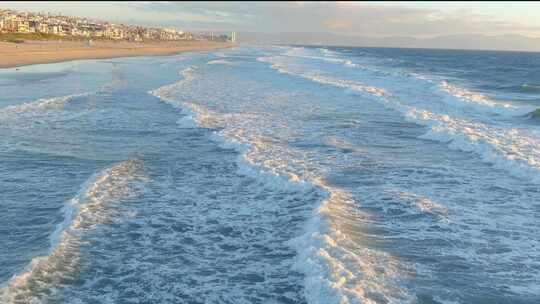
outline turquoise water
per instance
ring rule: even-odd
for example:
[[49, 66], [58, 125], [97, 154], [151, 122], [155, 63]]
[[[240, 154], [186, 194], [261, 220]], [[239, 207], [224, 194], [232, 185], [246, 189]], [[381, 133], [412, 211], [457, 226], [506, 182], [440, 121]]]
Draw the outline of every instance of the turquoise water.
[[530, 113], [540, 107], [540, 55], [532, 53], [321, 47], [244, 47], [214, 52], [182, 54], [178, 56], [78, 61], [2, 70], [0, 76], [0, 303], [481, 303], [538, 303], [540, 299], [540, 125]]

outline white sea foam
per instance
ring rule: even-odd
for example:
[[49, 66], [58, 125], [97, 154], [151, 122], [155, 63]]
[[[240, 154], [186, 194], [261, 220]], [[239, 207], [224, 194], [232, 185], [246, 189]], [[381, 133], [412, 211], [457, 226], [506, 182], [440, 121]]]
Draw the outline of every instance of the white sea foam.
[[171, 92], [173, 92], [175, 88], [179, 87], [185, 83], [193, 80], [194, 76], [193, 75], [197, 68], [196, 66], [190, 66], [180, 71], [178, 75], [182, 76], [182, 80], [176, 82], [169, 85], [163, 86], [156, 89], [148, 92], [148, 93], [168, 102], [175, 101], [169, 96]]
[[336, 53], [325, 48], [320, 48], [321, 52], [326, 53], [324, 54], [329, 54]]
[[509, 116], [517, 116], [524, 115], [531, 112], [534, 109], [527, 107], [518, 107], [508, 103], [500, 102], [496, 102], [490, 99], [486, 96], [482, 94], [472, 92], [463, 88], [451, 84], [446, 81], [441, 81], [439, 85], [441, 90], [451, 96], [443, 96], [443, 100], [449, 103], [453, 106], [460, 107], [472, 107], [479, 112], [489, 112]]
[[272, 62], [275, 57], [271, 57], [265, 56], [267, 57], [262, 56], [264, 57], [259, 57], [258, 56], [257, 61], [268, 63], [269, 63], [271, 64], [271, 68], [276, 70], [280, 73], [285, 74], [290, 74], [290, 72], [284, 69], [282, 69], [280, 65], [276, 63]]
[[[252, 176], [258, 178], [264, 177], [267, 181], [267, 184], [275, 188], [281, 189], [293, 187], [298, 190], [300, 188], [312, 187], [303, 180], [292, 170], [284, 167], [283, 159], [292, 159], [291, 151], [282, 147], [277, 147], [263, 137], [246, 132], [244, 128], [238, 126], [250, 121], [255, 121], [259, 118], [255, 115], [247, 113], [235, 115], [220, 114], [194, 103], [184, 102], [181, 106], [188, 109], [190, 115], [186, 117], [192, 119], [200, 126], [213, 129], [224, 128], [217, 133], [214, 133], [213, 139], [219, 143], [223, 148], [232, 148], [241, 153], [238, 163], [239, 172], [245, 175]], [[261, 153], [272, 154], [272, 158], [267, 158], [261, 159]], [[265, 169], [260, 171], [261, 167]]]
[[[233, 148], [241, 153], [238, 160], [238, 173], [260, 179], [269, 187], [281, 189], [293, 189], [297, 191], [308, 191], [314, 187], [327, 193], [327, 198], [316, 207], [302, 235], [288, 242], [299, 253], [294, 267], [305, 275], [305, 295], [309, 303], [376, 303], [383, 301], [390, 303], [404, 303], [411, 302], [412, 296], [402, 287], [401, 281], [409, 269], [390, 254], [360, 245], [361, 236], [357, 234], [361, 227], [352, 230], [351, 225], [359, 225], [370, 217], [366, 214], [359, 212], [352, 195], [343, 189], [326, 184], [322, 179], [323, 170], [307, 159], [304, 154], [292, 148], [275, 136], [271, 136], [263, 130], [274, 130], [285, 133], [287, 138], [291, 138], [286, 125], [282, 125], [279, 118], [263, 116], [257, 113], [222, 113], [193, 102], [180, 101], [177, 96], [180, 91], [189, 89], [189, 83], [181, 82], [167, 86], [149, 92], [159, 97], [166, 96], [164, 100], [176, 106], [187, 109], [188, 116], [195, 120], [199, 126], [216, 130], [214, 138], [222, 147]], [[342, 142], [336, 144], [346, 145]]]
[[447, 207], [429, 198], [430, 197], [420, 195], [406, 191], [390, 190], [389, 192], [397, 196], [400, 200], [413, 205], [421, 212], [435, 216], [442, 221], [447, 222], [448, 218], [449, 211]]
[[[492, 107], [498, 105], [490, 100], [485, 96], [481, 94], [475, 93], [459, 87], [452, 85], [445, 81], [442, 81], [440, 84], [441, 89], [449, 93], [454, 96], [467, 101], [474, 102], [488, 106]], [[511, 105], [504, 104], [503, 107], [510, 108]]]
[[64, 221], [59, 224], [51, 237], [51, 247], [48, 255], [34, 258], [24, 271], [14, 276], [8, 281], [7, 285], [0, 290], [0, 299], [2, 303], [47, 303], [43, 298], [52, 293], [72, 278], [73, 273], [79, 266], [81, 257], [80, 248], [84, 243], [83, 237], [86, 232], [109, 220], [113, 214], [111, 204], [130, 197], [136, 194], [135, 182], [147, 179], [141, 171], [142, 165], [139, 161], [128, 160], [111, 167], [92, 177], [83, 185], [79, 193], [63, 207]]
[[[278, 56], [259, 58], [259, 61], [270, 63], [272, 69], [277, 69], [281, 72], [305, 78], [315, 82], [374, 95], [386, 106], [402, 113], [407, 121], [413, 122], [431, 128], [420, 138], [445, 142], [453, 149], [476, 153], [481, 156], [483, 161], [493, 164], [497, 168], [503, 169], [515, 176], [540, 183], [540, 139], [535, 135], [534, 131], [512, 128], [500, 123], [476, 122], [470, 119], [452, 117], [445, 113], [441, 114], [427, 109], [430, 105], [422, 100], [414, 102], [415, 106], [407, 105], [408, 100], [402, 100], [397, 96], [381, 88], [366, 85], [358, 82], [336, 78], [313, 71], [290, 66]], [[454, 110], [456, 105], [455, 97], [466, 100], [476, 106], [484, 107], [480, 113], [486, 108], [493, 109], [498, 112], [511, 110], [519, 114], [523, 109], [514, 111], [513, 108], [497, 105], [488, 99], [446, 84], [446, 88], [457, 96], [452, 95], [454, 99], [449, 101]]]
[[429, 131], [420, 138], [435, 140], [448, 143], [450, 148], [479, 154], [483, 161], [493, 164], [497, 168], [503, 169], [516, 176], [530, 180], [536, 183], [540, 183], [540, 140], [522, 129], [500, 127], [449, 117], [451, 116], [437, 114], [424, 110], [410, 109], [405, 116], [409, 121], [419, 123], [430, 127]]
[[[495, 101], [482, 94], [473, 92], [469, 90], [459, 87], [443, 80], [438, 83], [440, 91], [439, 100], [444, 102], [453, 107], [470, 108], [481, 113], [487, 112], [505, 116], [518, 116], [527, 114], [534, 110], [532, 107], [520, 106], [519, 107], [509, 103], [499, 101]], [[320, 60], [344, 65], [349, 67], [360, 68], [371, 71], [371, 69], [353, 62], [349, 59], [339, 57], [338, 53], [324, 49], [320, 49], [324, 56], [317, 56], [314, 51], [303, 48], [293, 48], [285, 52], [282, 56]], [[279, 61], [280, 56], [262, 58], [260, 61], [272, 63], [272, 68], [276, 69], [281, 73], [298, 75], [316, 81], [320, 83], [352, 88], [359, 85], [354, 83], [342, 84], [343, 80], [339, 81], [325, 81], [321, 75], [313, 76], [313, 72], [292, 70], [285, 64]], [[411, 75], [422, 81], [433, 82], [434, 80], [428, 77], [412, 73], [404, 75]]]
[[305, 274], [305, 297], [309, 303], [413, 303], [414, 297], [403, 286], [402, 282], [411, 271], [407, 266], [388, 253], [369, 248], [367, 244], [363, 247], [361, 234], [362, 226], [357, 226], [353, 228], [347, 226], [364, 222], [369, 215], [356, 211], [354, 198], [346, 191], [329, 185], [319, 179], [313, 183], [327, 191], [328, 197], [320, 206], [313, 211], [313, 215], [307, 224], [303, 235], [289, 242], [299, 253], [295, 267], [299, 271]]
[[228, 60], [222, 59], [218, 59], [216, 60], [212, 60], [208, 62], [207, 63], [207, 64], [212, 65], [225, 65], [230, 66], [234, 65], [234, 63]]
[[319, 56], [311, 52], [304, 48], [294, 48], [289, 50], [284, 53], [285, 56], [309, 59], [326, 61], [327, 62], [331, 62], [336, 64], [340, 64], [348, 67], [352, 67], [356, 68], [361, 66], [351, 61], [351, 60], [338, 57], [336, 52], [331, 51], [324, 49], [320, 49], [324, 56]]
[[293, 75], [300, 76], [309, 80], [323, 84], [330, 85], [355, 91], [358, 92], [367, 93], [379, 96], [388, 96], [390, 95], [386, 90], [379, 88], [362, 84], [357, 82], [335, 78], [315, 71], [295, 71], [294, 69], [288, 68], [286, 64], [278, 60], [277, 57], [261, 57], [257, 59], [262, 62], [272, 63], [272, 68], [278, 70], [280, 73]]
[[383, 89], [354, 82], [351, 81], [338, 79], [326, 76], [318, 75], [311, 75], [307, 74], [302, 76], [313, 81], [323, 84], [333, 85], [334, 86], [352, 90], [358, 92], [367, 93], [379, 96], [391, 96], [387, 91]]
[[191, 66], [189, 67], [188, 67], [179, 72], [180, 75], [184, 77], [184, 79], [191, 79], [193, 74], [193, 72], [198, 68], [195, 66]]
[[52, 110], [61, 110], [64, 106], [75, 98], [89, 95], [87, 92], [82, 94], [76, 94], [59, 97], [48, 98], [46, 99], [41, 99], [31, 102], [21, 104], [17, 105], [8, 106], [0, 109], [0, 117], [5, 116], [10, 116], [23, 114], [28, 113], [40, 113]]
[[[372, 220], [368, 214], [358, 212], [358, 203], [350, 193], [341, 188], [326, 183], [321, 177], [326, 175], [324, 169], [304, 155], [287, 144], [282, 138], [294, 139], [294, 132], [289, 120], [274, 116], [267, 112], [261, 113], [242, 108], [237, 112], [223, 112], [222, 108], [205, 106], [198, 102], [185, 102], [193, 99], [194, 94], [181, 95], [186, 91], [194, 90], [195, 82], [184, 82], [177, 86], [170, 86], [167, 95], [170, 103], [185, 109], [198, 125], [216, 130], [214, 138], [222, 147], [233, 148], [242, 153], [238, 160], [238, 172], [261, 180], [270, 187], [302, 191], [314, 187], [326, 193], [326, 199], [315, 207], [302, 235], [287, 242], [298, 254], [293, 268], [304, 274], [305, 296], [309, 303], [415, 303], [415, 297], [404, 282], [416, 272], [410, 266], [392, 255], [366, 244], [363, 235], [364, 225]], [[403, 113], [407, 120], [432, 128], [453, 128], [448, 140], [471, 133], [478, 137], [479, 146], [501, 145], [502, 149], [494, 152], [500, 156], [508, 146], [509, 142], [496, 142], [506, 137], [514, 139], [517, 133], [524, 141], [517, 143], [517, 163], [524, 160], [528, 151], [537, 144], [528, 146], [524, 143], [532, 137], [520, 131], [512, 136], [496, 132], [496, 127], [483, 122], [484, 128], [465, 119], [441, 115], [431, 111], [421, 110], [422, 102], [409, 104], [389, 92], [354, 81], [344, 80], [316, 72], [299, 69], [296, 65], [288, 65], [285, 59], [271, 57], [258, 57], [259, 61], [269, 63], [281, 72], [301, 76], [315, 82], [373, 95], [386, 106]], [[400, 203], [408, 204], [402, 209], [410, 209], [412, 213], [431, 216], [442, 224], [449, 223], [449, 211], [446, 206], [429, 196], [413, 193], [409, 190], [394, 192]], [[330, 137], [326, 143], [339, 148], [346, 148], [350, 146], [346, 141]], [[465, 137], [467, 142], [474, 139]], [[505, 131], [502, 125], [498, 130]], [[276, 106], [274, 98], [271, 105]], [[495, 140], [483, 140], [490, 137]], [[481, 150], [472, 150], [481, 154]], [[279, 132], [286, 134], [280, 137]], [[524, 166], [529, 168], [532, 163]]]
[[[243, 128], [232, 131], [220, 132], [220, 137], [238, 145], [245, 143], [244, 147], [237, 148], [244, 155], [238, 160], [239, 172], [259, 179], [264, 178], [266, 184], [279, 189], [291, 189], [304, 191], [312, 186], [326, 191], [328, 198], [318, 206], [307, 224], [303, 235], [288, 242], [298, 253], [295, 265], [295, 269], [305, 274], [305, 296], [309, 303], [375, 303], [383, 299], [392, 303], [406, 303], [413, 299], [398, 283], [404, 272], [404, 266], [389, 254], [364, 247], [358, 248], [359, 242], [352, 239], [353, 232], [342, 226], [345, 223], [356, 223], [364, 221], [370, 217], [366, 214], [359, 212], [355, 206], [355, 201], [347, 191], [327, 184], [311, 172], [304, 172], [301, 176], [291, 163], [298, 159], [291, 150], [274, 142], [251, 136]], [[189, 105], [199, 113], [198, 123], [206, 127], [224, 126], [216, 120], [217, 114], [197, 106]], [[250, 119], [242, 116], [242, 120]]]

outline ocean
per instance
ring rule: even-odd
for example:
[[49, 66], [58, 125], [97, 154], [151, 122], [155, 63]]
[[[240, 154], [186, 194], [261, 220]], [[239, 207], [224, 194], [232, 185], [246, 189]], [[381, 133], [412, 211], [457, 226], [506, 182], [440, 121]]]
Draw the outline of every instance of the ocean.
[[212, 52], [188, 53], [173, 56], [74, 61], [1, 70], [0, 80], [0, 303], [313, 303], [540, 304], [540, 116], [533, 112], [540, 107], [540, 53], [305, 46], [243, 46]]

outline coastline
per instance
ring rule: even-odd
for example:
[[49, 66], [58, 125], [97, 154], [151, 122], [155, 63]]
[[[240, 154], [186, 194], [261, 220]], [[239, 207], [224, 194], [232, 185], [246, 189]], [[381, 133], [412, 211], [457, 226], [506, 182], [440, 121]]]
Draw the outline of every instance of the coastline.
[[207, 41], [185, 41], [163, 42], [151, 42], [139, 43], [129, 42], [97, 41], [89, 45], [85, 42], [79, 41], [75, 42], [69, 41], [27, 41], [23, 43], [0, 42], [0, 69], [12, 68], [36, 64], [40, 64], [87, 59], [106, 59], [124, 57], [148, 56], [172, 55], [184, 52], [193, 51], [208, 51], [217, 49], [233, 47], [235, 44], [230, 43]]

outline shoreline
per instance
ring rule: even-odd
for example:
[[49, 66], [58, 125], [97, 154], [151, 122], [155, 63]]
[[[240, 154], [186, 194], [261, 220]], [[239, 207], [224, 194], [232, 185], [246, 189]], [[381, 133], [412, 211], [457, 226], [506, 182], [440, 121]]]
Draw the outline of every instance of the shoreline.
[[54, 63], [77, 60], [94, 59], [107, 59], [125, 57], [150, 56], [159, 56], [172, 55], [184, 52], [197, 51], [208, 51], [225, 48], [229, 48], [236, 45], [231, 43], [207, 41], [185, 41], [163, 42], [151, 42], [139, 43], [120, 41], [122, 42], [98, 41], [89, 45], [85, 42], [59, 41], [27, 41], [23, 43], [0, 42], [0, 69], [6, 69], [38, 64]]

